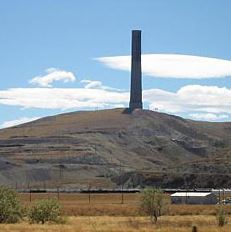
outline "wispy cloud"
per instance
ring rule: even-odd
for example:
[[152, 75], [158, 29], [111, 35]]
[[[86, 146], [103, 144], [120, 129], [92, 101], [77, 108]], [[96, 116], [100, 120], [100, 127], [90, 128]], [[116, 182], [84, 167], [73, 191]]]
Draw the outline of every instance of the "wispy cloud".
[[52, 83], [58, 81], [62, 81], [66, 83], [69, 82], [74, 82], [76, 79], [75, 75], [71, 72], [65, 71], [66, 70], [62, 70], [55, 68], [50, 68], [46, 70], [46, 74], [42, 76], [37, 76], [33, 78], [33, 79], [29, 81], [29, 83], [40, 86], [41, 87], [52, 87]]
[[226, 114], [222, 114], [206, 113], [191, 113], [193, 114], [189, 114], [189, 115], [192, 119], [206, 121], [221, 121], [225, 119], [228, 119], [229, 117], [230, 116]]
[[85, 87], [87, 89], [102, 89], [102, 85], [103, 86], [101, 81], [86, 80], [85, 78], [85, 80], [81, 80], [80, 82], [85, 84], [84, 88]]
[[[215, 78], [221, 78], [231, 76], [231, 61], [227, 60], [205, 57], [187, 55], [173, 54], [143, 54], [142, 57], [142, 70], [144, 74], [150, 76], [154, 77], [171, 78], [188, 78], [192, 79]], [[130, 71], [131, 65], [131, 56], [115, 56], [113, 57], [100, 57], [95, 59], [104, 64], [110, 68], [128, 71]]]
[[32, 118], [27, 117], [23, 117], [18, 119], [2, 122], [4, 123], [0, 124], [0, 127], [1, 129], [11, 127], [25, 123], [33, 121], [39, 119], [39, 117], [30, 117]]
[[85, 84], [84, 88], [89, 89], [101, 89], [106, 90], [119, 91], [123, 91], [119, 89], [118, 89], [103, 85], [101, 81], [92, 80], [88, 80], [84, 79], [84, 80], [79, 81], [84, 84]]

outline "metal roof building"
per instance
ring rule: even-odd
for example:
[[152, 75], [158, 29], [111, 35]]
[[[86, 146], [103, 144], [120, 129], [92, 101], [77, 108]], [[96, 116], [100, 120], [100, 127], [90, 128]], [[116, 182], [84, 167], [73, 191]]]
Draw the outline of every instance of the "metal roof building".
[[210, 192], [177, 192], [173, 194], [171, 194], [171, 202], [174, 204], [215, 204], [218, 202], [217, 197], [214, 193]]

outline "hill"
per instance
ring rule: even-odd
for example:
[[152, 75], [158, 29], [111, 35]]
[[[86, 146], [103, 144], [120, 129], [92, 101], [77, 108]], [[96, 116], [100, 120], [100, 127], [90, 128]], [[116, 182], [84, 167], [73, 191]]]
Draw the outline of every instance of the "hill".
[[19, 187], [54, 187], [58, 186], [73, 187], [85, 187], [90, 186], [100, 188], [110, 188], [123, 185], [127, 187], [134, 187], [148, 185], [153, 185], [165, 187], [228, 187], [230, 183], [231, 135], [231, 123], [199, 122], [185, 119], [175, 116], [147, 110], [136, 110], [130, 113], [123, 109], [113, 109], [109, 110], [76, 112], [43, 118], [32, 122], [6, 129], [0, 130], [0, 182]]

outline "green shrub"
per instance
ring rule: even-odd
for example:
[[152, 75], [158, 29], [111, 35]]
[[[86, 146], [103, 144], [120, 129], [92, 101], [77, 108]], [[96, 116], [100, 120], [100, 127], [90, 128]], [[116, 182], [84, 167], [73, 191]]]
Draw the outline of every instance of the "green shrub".
[[14, 223], [18, 222], [21, 218], [22, 217], [22, 213], [20, 203], [16, 192], [13, 190], [9, 188], [1, 186], [0, 189], [0, 223]]
[[163, 191], [159, 189], [153, 188], [145, 188], [142, 194], [141, 207], [142, 213], [143, 211], [146, 215], [150, 216], [151, 221], [155, 223], [157, 222], [158, 217], [160, 217], [162, 215], [164, 208], [166, 205], [166, 203], [164, 197]]
[[219, 207], [218, 211], [217, 212], [217, 220], [218, 226], [223, 227], [226, 223], [227, 225], [227, 217], [223, 207]]
[[30, 208], [28, 215], [30, 222], [35, 223], [41, 223], [43, 224], [47, 222], [55, 222], [57, 223], [61, 221], [60, 214], [61, 216], [61, 208], [58, 201], [53, 199], [49, 199], [47, 200], [41, 200], [36, 202], [35, 205]]

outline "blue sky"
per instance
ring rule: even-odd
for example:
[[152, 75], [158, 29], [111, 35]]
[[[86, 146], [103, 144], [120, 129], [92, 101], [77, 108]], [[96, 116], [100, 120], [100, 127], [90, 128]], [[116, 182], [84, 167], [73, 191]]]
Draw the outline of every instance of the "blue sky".
[[[216, 58], [224, 60], [231, 60], [231, 13], [230, 15], [231, 1], [227, 0], [121, 0], [99, 0], [95, 1], [61, 0], [57, 1], [51, 0], [32, 1], [28, 0], [0, 0], [0, 76], [1, 80], [0, 91], [0, 123], [1, 127], [17, 122], [21, 122], [39, 117], [70, 111], [86, 109], [107, 108], [126, 106], [126, 99], [128, 95], [130, 80], [130, 72], [121, 70], [117, 67], [109, 68], [107, 62], [99, 62], [93, 58], [104, 57], [129, 56], [130, 52], [130, 36], [132, 29], [142, 29], [142, 54], [180, 54]], [[153, 75], [143, 75], [143, 88], [149, 92], [144, 93], [145, 97], [145, 107], [194, 119], [217, 121], [228, 121], [231, 117], [231, 101], [227, 100], [231, 93], [229, 63], [226, 64], [228, 74], [209, 78], [176, 78]], [[28, 82], [36, 77], [43, 77], [47, 75], [46, 70], [52, 68], [55, 76], [59, 76], [61, 71], [65, 72], [62, 80], [52, 81], [50, 86], [42, 86], [38, 83], [32, 84]], [[176, 97], [178, 104], [171, 108], [174, 103], [165, 100], [170, 96]], [[223, 99], [227, 102], [223, 105], [218, 101], [210, 106], [210, 102]], [[72, 98], [70, 90], [76, 90], [77, 95]], [[86, 87], [87, 83], [80, 80], [90, 80], [92, 85]], [[37, 103], [42, 96], [47, 103]], [[67, 99], [74, 102], [65, 108]], [[75, 81], [71, 80], [70, 72], [75, 77]], [[99, 94], [103, 99], [95, 99]], [[105, 95], [109, 99], [104, 103]], [[112, 102], [115, 97], [120, 100]], [[209, 99], [204, 105], [204, 99]], [[14, 88], [14, 93], [10, 90]], [[201, 101], [201, 105], [196, 104]]]

